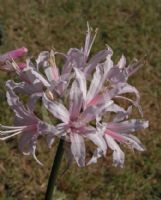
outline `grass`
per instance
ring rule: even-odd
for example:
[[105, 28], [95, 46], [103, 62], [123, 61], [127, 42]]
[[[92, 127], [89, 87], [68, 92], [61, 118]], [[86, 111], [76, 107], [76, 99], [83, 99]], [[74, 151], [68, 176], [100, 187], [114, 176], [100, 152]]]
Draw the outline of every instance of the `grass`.
[[[80, 0], [76, 1], [72, 0], [38, 0], [40, 1], [24, 0], [0, 0], [0, 49], [1, 53], [16, 47], [26, 46], [29, 48], [31, 55], [35, 56], [42, 50], [48, 50], [54, 47], [58, 50], [66, 52], [71, 47], [76, 47], [80, 48], [83, 44], [87, 20], [94, 27], [99, 27], [99, 32], [92, 53], [104, 48], [105, 44], [109, 44], [114, 49], [114, 59], [117, 60], [123, 52], [127, 57], [128, 61], [135, 57], [140, 58], [147, 54], [147, 64], [134, 76], [130, 80], [140, 91], [142, 99], [142, 105], [144, 112], [144, 117], [150, 121], [150, 128], [144, 132], [136, 133], [145, 145], [148, 150], [144, 153], [138, 153], [134, 154], [126, 150], [126, 160], [124, 169], [115, 168], [111, 166], [111, 156], [100, 160], [97, 164], [81, 169], [79, 169], [74, 163], [64, 176], [60, 175], [55, 193], [55, 200], [144, 200], [157, 200], [161, 199], [161, 123], [160, 115], [161, 105], [161, 38], [160, 34], [161, 30], [161, 4], [160, 0], [137, 0], [133, 1], [125, 0]], [[17, 146], [17, 139], [1, 143], [0, 150], [0, 200], [43, 200], [52, 163], [56, 143], [51, 150], [46, 149], [45, 143], [40, 139], [38, 151], [39, 157], [44, 163], [45, 167], [39, 167], [32, 158], [23, 156], [19, 152]], [[4, 81], [13, 76], [0, 73], [0, 79], [0, 114], [0, 123], [8, 124], [12, 122], [12, 114], [5, 101], [4, 92]], [[64, 160], [61, 171], [66, 167]]]

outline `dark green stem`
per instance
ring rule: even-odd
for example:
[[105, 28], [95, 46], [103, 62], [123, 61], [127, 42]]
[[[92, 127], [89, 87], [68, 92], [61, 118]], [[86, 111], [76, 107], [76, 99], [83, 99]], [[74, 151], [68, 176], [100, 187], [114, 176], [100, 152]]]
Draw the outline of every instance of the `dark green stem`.
[[52, 200], [53, 193], [55, 185], [58, 172], [61, 162], [63, 155], [63, 153], [64, 149], [63, 151], [64, 140], [62, 139], [61, 138], [55, 155], [55, 156], [52, 168], [49, 179], [46, 193], [45, 200]]

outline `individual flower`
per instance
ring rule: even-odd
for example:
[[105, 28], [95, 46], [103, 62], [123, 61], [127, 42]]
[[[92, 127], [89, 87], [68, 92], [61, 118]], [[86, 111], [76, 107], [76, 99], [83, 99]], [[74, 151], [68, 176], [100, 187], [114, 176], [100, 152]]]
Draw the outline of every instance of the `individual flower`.
[[25, 108], [24, 106], [12, 89], [12, 85], [10, 81], [8, 81], [6, 85], [7, 87], [7, 101], [9, 105], [14, 112], [15, 115], [14, 120], [14, 126], [8, 126], [0, 125], [0, 140], [4, 140], [8, 139], [17, 135], [20, 135], [19, 146], [20, 151], [25, 155], [33, 155], [33, 156], [38, 163], [42, 165], [42, 164], [37, 158], [35, 153], [36, 149], [37, 138], [41, 135], [46, 135], [48, 139], [49, 137], [48, 143], [50, 147], [56, 131], [55, 127], [46, 123], [42, 121], [34, 114], [32, 110], [29, 109], [29, 107]]
[[[21, 47], [23, 48], [16, 49], [8, 52], [4, 54], [0, 55], [0, 70], [7, 71], [14, 71], [14, 69], [12, 65], [9, 61], [10, 61], [20, 58], [25, 55], [28, 51], [28, 49], [24, 47]], [[19, 63], [17, 64], [19, 69], [21, 70], [21, 69], [25, 68], [26, 64], [27, 63], [22, 62], [24, 63]]]
[[[70, 161], [72, 157], [76, 159], [77, 165], [81, 167], [85, 165], [85, 144], [84, 139], [88, 139], [92, 141], [97, 147], [92, 158], [88, 163], [89, 164], [97, 161], [98, 158], [106, 154], [108, 147], [114, 151], [113, 155], [114, 161], [115, 166], [122, 166], [124, 162], [124, 154], [118, 145], [117, 142], [125, 143], [131, 147], [136, 149], [140, 151], [144, 150], [142, 145], [140, 141], [134, 136], [129, 133], [138, 130], [143, 129], [148, 127], [148, 122], [141, 120], [122, 121], [130, 115], [130, 109], [126, 111], [112, 101], [113, 95], [109, 96], [110, 92], [109, 90], [107, 99], [107, 95], [99, 94], [103, 88], [103, 84], [105, 80], [102, 79], [103, 75], [103, 71], [101, 71], [101, 68], [97, 67], [92, 80], [88, 89], [87, 88], [87, 83], [85, 75], [82, 71], [75, 67], [75, 78], [70, 89], [68, 105], [68, 110], [62, 103], [50, 100], [44, 93], [43, 100], [44, 106], [52, 113], [54, 117], [62, 121], [59, 125], [64, 133], [64, 137], [63, 137], [66, 141], [71, 143], [70, 150], [68, 150], [68, 157]], [[102, 118], [105, 114], [110, 112], [114, 112], [118, 115], [114, 118], [114, 122], [109, 123], [105, 123]], [[117, 93], [125, 93], [130, 91], [126, 90], [121, 92], [117, 90]]]

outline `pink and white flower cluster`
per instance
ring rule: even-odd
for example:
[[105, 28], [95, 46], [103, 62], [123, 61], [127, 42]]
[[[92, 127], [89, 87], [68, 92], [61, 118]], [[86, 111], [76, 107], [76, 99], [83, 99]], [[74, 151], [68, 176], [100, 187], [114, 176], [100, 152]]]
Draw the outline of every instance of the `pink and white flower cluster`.
[[[97, 159], [105, 155], [110, 148], [113, 152], [113, 165], [123, 167], [125, 155], [118, 144], [124, 144], [133, 150], [134, 149], [144, 152], [144, 148], [139, 139], [131, 133], [148, 127], [148, 122], [141, 119], [129, 119], [132, 112], [132, 107], [136, 107], [142, 115], [142, 110], [140, 104], [140, 96], [138, 90], [134, 87], [127, 83], [129, 77], [138, 70], [143, 63], [142, 61], [134, 61], [128, 65], [126, 63], [126, 58], [122, 55], [117, 64], [113, 64], [112, 57], [113, 53], [112, 49], [108, 47], [90, 58], [89, 56], [96, 34], [92, 36], [92, 29], [88, 26], [84, 47], [80, 49], [72, 48], [66, 54], [52, 51], [45, 51], [40, 53], [34, 64], [29, 58], [25, 64], [17, 64], [14, 60], [27, 52], [27, 48], [22, 48], [8, 53], [4, 55], [0, 56], [1, 70], [15, 71], [21, 81], [17, 83], [12, 80], [8, 80], [6, 84], [7, 92], [7, 100], [9, 105], [15, 114], [15, 122], [14, 126], [7, 126], [1, 125], [0, 139], [5, 140], [16, 135], [20, 135], [19, 148], [25, 155], [32, 155], [40, 165], [41, 163], [37, 158], [35, 153], [37, 140], [40, 135], [45, 135], [50, 148], [56, 136], [62, 138], [66, 141], [64, 147], [68, 163], [75, 159], [79, 167], [97, 162]], [[41, 100], [42, 104], [59, 122], [57, 125], [50, 124], [41, 119], [36, 116], [35, 107], [38, 100]], [[92, 158], [86, 163], [86, 150], [85, 141], [89, 140], [94, 143], [95, 147]], [[28, 94], [28, 103], [25, 105], [20, 101], [18, 95], [19, 93]], [[63, 66], [57, 67], [55, 60], [55, 56], [62, 56], [64, 62]], [[127, 101], [129, 107], [125, 109], [117, 103], [121, 101]], [[131, 99], [124, 95], [128, 93], [134, 94], [136, 99]], [[4, 64], [7, 59], [7, 64]]]

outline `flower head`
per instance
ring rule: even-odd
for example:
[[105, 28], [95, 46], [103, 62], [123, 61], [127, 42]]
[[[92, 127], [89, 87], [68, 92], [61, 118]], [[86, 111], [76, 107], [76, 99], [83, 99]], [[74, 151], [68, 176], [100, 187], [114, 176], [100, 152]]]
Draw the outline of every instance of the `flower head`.
[[[36, 160], [38, 161], [35, 155], [36, 143], [38, 136], [42, 135], [46, 136], [50, 146], [56, 136], [63, 138], [66, 142], [65, 151], [69, 163], [74, 159], [80, 167], [97, 162], [97, 159], [105, 155], [110, 148], [113, 152], [113, 162], [115, 166], [123, 166], [125, 156], [119, 145], [122, 143], [133, 149], [143, 151], [144, 148], [139, 139], [131, 133], [148, 127], [148, 122], [141, 119], [129, 119], [132, 111], [132, 106], [137, 107], [142, 116], [143, 115], [140, 103], [140, 96], [138, 90], [134, 87], [127, 83], [129, 77], [142, 65], [142, 61], [136, 61], [127, 66], [125, 56], [122, 56], [116, 65], [112, 60], [113, 51], [109, 46], [90, 58], [90, 51], [94, 41], [96, 34], [92, 37], [92, 28], [88, 25], [84, 48], [79, 49], [75, 48], [71, 48], [66, 54], [53, 51], [45, 51], [41, 52], [36, 60], [36, 64], [32, 63], [30, 59], [27, 60], [25, 69], [20, 69], [18, 65], [13, 61], [12, 64], [21, 81], [18, 84], [11, 80], [7, 82], [7, 97], [8, 103], [15, 113], [15, 126], [1, 126], [1, 139], [4, 140], [16, 135], [21, 135], [19, 146], [22, 153], [27, 148], [27, 152], [33, 155]], [[35, 105], [40, 98], [43, 105], [53, 116], [59, 122], [54, 126], [38, 118], [35, 113]], [[91, 159], [86, 164], [86, 140], [92, 141], [96, 147]], [[26, 93], [29, 97], [26, 109], [20, 101], [16, 93]], [[58, 67], [55, 60], [55, 56], [63, 56], [64, 62], [62, 68]], [[131, 105], [126, 109], [118, 104], [118, 100], [126, 100]], [[129, 93], [134, 94], [136, 99], [131, 99], [125, 96], [123, 96]], [[112, 116], [107, 120], [105, 116], [109, 116], [112, 112]]]

